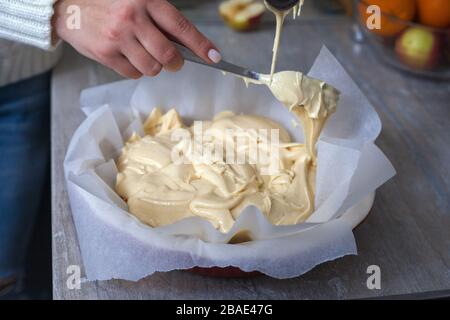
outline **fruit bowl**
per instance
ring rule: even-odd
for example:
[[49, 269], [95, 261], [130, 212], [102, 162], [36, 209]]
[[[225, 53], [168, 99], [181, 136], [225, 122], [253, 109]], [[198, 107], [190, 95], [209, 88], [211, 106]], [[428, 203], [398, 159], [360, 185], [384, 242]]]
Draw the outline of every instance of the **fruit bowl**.
[[[423, 17], [423, 12], [419, 11], [418, 2], [412, 0], [392, 1], [384, 6], [379, 5], [380, 13], [377, 26], [376, 13], [369, 7], [373, 4], [383, 4], [387, 1], [373, 0], [354, 0], [356, 22], [362, 30], [372, 49], [383, 62], [398, 69], [420, 76], [445, 80], [450, 79], [450, 24], [442, 28], [431, 27], [433, 20], [426, 25], [420, 22]], [[398, 2], [411, 3], [410, 7], [398, 5]]]

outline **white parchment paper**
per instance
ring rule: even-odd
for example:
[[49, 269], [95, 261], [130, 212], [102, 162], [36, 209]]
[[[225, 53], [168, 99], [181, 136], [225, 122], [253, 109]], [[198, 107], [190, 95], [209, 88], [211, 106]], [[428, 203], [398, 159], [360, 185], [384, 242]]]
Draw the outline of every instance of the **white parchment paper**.
[[[197, 217], [185, 219], [168, 226], [152, 228], [143, 224], [127, 212], [127, 205], [114, 191], [117, 169], [114, 162], [125, 142], [133, 132], [142, 132], [142, 123], [155, 106], [165, 111], [175, 107], [185, 120], [210, 119], [217, 113], [224, 110], [263, 115], [281, 123], [296, 141], [303, 141], [301, 128], [292, 126], [293, 116], [274, 98], [265, 86], [251, 86], [247, 89], [241, 80], [205, 67], [187, 63], [179, 73], [164, 73], [155, 78], [143, 78], [137, 81], [127, 80], [84, 90], [81, 96], [81, 106], [87, 117], [75, 132], [68, 149], [64, 165], [69, 196], [86, 273], [89, 280], [105, 280], [114, 278], [136, 280], [158, 271], [185, 269], [195, 266], [235, 266], [245, 271], [256, 270], [277, 278], [288, 278], [300, 275], [321, 263], [349, 254], [357, 254], [351, 225], [344, 219], [339, 217], [395, 174], [392, 165], [374, 143], [381, 130], [381, 122], [376, 112], [356, 85], [328, 50], [323, 47], [309, 74], [330, 83], [341, 91], [341, 99], [336, 112], [329, 121], [318, 144], [318, 158], [316, 210], [305, 223], [291, 226], [272, 226], [255, 207], [247, 207], [228, 234], [223, 234], [213, 228], [209, 222]], [[247, 230], [254, 241], [236, 245], [226, 244], [240, 230]]]

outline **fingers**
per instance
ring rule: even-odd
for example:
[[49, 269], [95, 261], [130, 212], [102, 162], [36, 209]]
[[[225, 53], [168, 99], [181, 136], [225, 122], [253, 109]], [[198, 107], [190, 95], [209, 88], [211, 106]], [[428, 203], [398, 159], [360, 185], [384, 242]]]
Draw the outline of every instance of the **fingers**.
[[162, 70], [162, 65], [146, 50], [136, 38], [132, 38], [134, 39], [130, 39], [124, 43], [122, 48], [122, 52], [132, 65], [141, 73], [148, 76], [156, 76]]
[[125, 56], [120, 55], [110, 60], [112, 62], [106, 65], [124, 77], [128, 78], [137, 79], [141, 77], [142, 73], [132, 65], [129, 61]]
[[112, 45], [103, 43], [102, 45], [96, 45], [93, 49], [85, 48], [78, 49], [82, 54], [112, 69], [118, 73], [125, 77], [130, 78], [136, 79], [142, 76], [142, 72], [141, 72], [134, 66], [130, 62], [127, 57], [125, 57], [116, 44]]
[[173, 6], [168, 1], [154, 0], [148, 2], [148, 9], [150, 16], [160, 29], [168, 33], [178, 41], [193, 51], [197, 55], [208, 63], [216, 63], [221, 60], [221, 56], [216, 47], [203, 34], [198, 31], [196, 27]]
[[116, 71], [125, 77], [138, 78], [143, 75], [154, 76], [158, 74], [163, 67], [170, 71], [177, 71], [183, 66], [183, 58], [171, 39], [183, 44], [208, 63], [218, 62], [221, 58], [220, 54], [212, 43], [201, 33], [180, 13], [169, 3], [164, 0], [134, 0], [128, 1], [99, 2], [100, 10], [96, 6], [85, 11], [89, 14], [90, 32], [84, 33], [68, 40], [79, 51]]
[[167, 70], [172, 71], [178, 71], [183, 65], [184, 61], [180, 53], [170, 40], [168, 40], [166, 36], [152, 24], [149, 17], [140, 23], [136, 31], [137, 38], [144, 48], [148, 52]]

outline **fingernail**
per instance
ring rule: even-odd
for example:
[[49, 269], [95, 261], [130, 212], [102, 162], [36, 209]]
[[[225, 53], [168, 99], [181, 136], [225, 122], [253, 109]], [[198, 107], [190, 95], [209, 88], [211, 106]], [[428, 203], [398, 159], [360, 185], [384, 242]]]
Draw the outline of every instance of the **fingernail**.
[[216, 50], [214, 49], [210, 49], [208, 53], [208, 58], [215, 63], [218, 63], [222, 58], [221, 54]]

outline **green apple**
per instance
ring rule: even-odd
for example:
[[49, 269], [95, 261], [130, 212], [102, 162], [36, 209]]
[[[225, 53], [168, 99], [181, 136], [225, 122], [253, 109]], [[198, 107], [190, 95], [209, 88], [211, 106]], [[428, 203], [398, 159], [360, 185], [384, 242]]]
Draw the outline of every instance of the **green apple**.
[[439, 63], [441, 52], [441, 46], [439, 37], [434, 34], [431, 30], [419, 27], [412, 27], [405, 30], [396, 41], [395, 50], [401, 61], [412, 68], [421, 69], [430, 69], [434, 67]]

